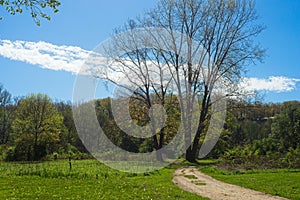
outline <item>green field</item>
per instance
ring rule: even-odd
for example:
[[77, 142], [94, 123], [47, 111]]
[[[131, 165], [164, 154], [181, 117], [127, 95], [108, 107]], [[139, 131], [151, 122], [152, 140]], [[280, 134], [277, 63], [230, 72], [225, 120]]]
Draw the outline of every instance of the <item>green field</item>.
[[[196, 195], [183, 191], [171, 182], [172, 176], [175, 169], [182, 166], [178, 165], [174, 165], [158, 171], [141, 174], [127, 173], [120, 172], [109, 168], [95, 160], [83, 160], [81, 161], [72, 161], [72, 170], [70, 171], [68, 161], [57, 161], [33, 163], [10, 163], [0, 162], [0, 199], [120, 199], [185, 199], [189, 200], [200, 199], [205, 199]], [[211, 162], [206, 163], [202, 161], [199, 168], [203, 172], [212, 176], [217, 179], [230, 183], [246, 187], [271, 194], [285, 197], [296, 200], [300, 198], [300, 169], [260, 170], [253, 170], [243, 171], [239, 170], [233, 171], [222, 170], [215, 167], [211, 166]]]
[[184, 199], [190, 200], [199, 199], [205, 199], [198, 196], [181, 190], [176, 185], [172, 183], [172, 174], [177, 166], [173, 166], [156, 172], [141, 174], [136, 174], [124, 173], [113, 170], [98, 162], [93, 160], [85, 161], [73, 161], [72, 171], [70, 171], [68, 161], [57, 161], [37, 163], [0, 163], [0, 199], [116, 199], [120, 200], [125, 199]]
[[231, 171], [218, 169], [215, 167], [208, 166], [206, 167], [200, 167], [201, 171], [219, 180], [229, 183], [249, 188], [266, 193], [278, 196], [284, 197], [295, 200], [300, 200], [300, 169], [281, 169], [259, 170], [245, 170], [247, 171], [239, 170]]

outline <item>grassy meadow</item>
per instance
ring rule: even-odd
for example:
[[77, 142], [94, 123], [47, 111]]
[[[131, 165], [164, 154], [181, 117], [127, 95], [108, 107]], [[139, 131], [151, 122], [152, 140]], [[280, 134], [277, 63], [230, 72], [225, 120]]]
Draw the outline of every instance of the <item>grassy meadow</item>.
[[82, 160], [80, 161], [72, 161], [72, 170], [70, 170], [68, 161], [56, 161], [36, 163], [0, 163], [0, 199], [90, 199], [119, 199], [117, 200], [127, 199], [185, 199], [183, 200], [205, 199], [198, 196], [181, 190], [176, 185], [172, 183], [172, 175], [177, 166], [171, 166], [159, 171], [141, 174], [127, 173], [123, 173], [112, 169], [94, 160]]
[[294, 200], [300, 200], [300, 169], [277, 169], [255, 170], [224, 170], [211, 166], [200, 167], [200, 169], [203, 172], [221, 181], [241, 186], [259, 191], [270, 194], [283, 197]]
[[[191, 164], [182, 161], [182, 164], [173, 165], [158, 171], [140, 174], [119, 172], [108, 167], [95, 160], [76, 160], [72, 161], [72, 170], [70, 170], [68, 160], [52, 161], [31, 163], [11, 162], [0, 162], [0, 199], [109, 199], [116, 199], [120, 200], [125, 199], [182, 199], [187, 200], [206, 199], [184, 191], [172, 183], [173, 173], [175, 169]], [[198, 167], [203, 172], [219, 180], [229, 183], [238, 185], [271, 194], [288, 198], [294, 200], [300, 200], [300, 169], [283, 169], [261, 170], [236, 170], [232, 171], [220, 169], [214, 166], [214, 162], [210, 161], [201, 161]]]

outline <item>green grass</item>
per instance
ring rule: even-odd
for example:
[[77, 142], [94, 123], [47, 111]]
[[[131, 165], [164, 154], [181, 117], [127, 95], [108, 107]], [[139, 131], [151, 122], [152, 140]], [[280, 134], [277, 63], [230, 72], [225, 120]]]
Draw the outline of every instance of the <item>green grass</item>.
[[205, 199], [182, 190], [172, 183], [173, 171], [180, 166], [172, 166], [158, 171], [141, 174], [123, 173], [112, 169], [94, 160], [88, 160], [84, 161], [73, 161], [73, 168], [71, 172], [67, 161], [57, 161], [38, 163], [0, 163], [0, 199], [109, 199], [116, 199], [120, 200], [125, 199], [184, 199], [190, 200], [199, 199]]
[[[145, 174], [125, 173], [114, 170], [94, 160], [86, 160], [84, 161], [72, 161], [73, 168], [70, 172], [68, 161], [58, 161], [35, 163], [6, 163], [0, 162], [0, 199], [109, 199], [116, 199], [120, 200], [125, 199], [185, 199], [189, 200], [200, 199], [205, 199], [182, 190], [171, 182], [174, 170], [182, 166], [178, 165], [174, 165], [159, 171], [144, 173]], [[239, 170], [233, 171], [221, 170], [210, 166], [210, 162], [202, 162], [200, 168], [203, 172], [223, 181], [275, 195], [286, 197], [295, 200], [300, 200], [300, 169], [258, 170], [253, 170], [243, 171]], [[192, 180], [195, 185], [203, 185], [203, 183]]]
[[190, 182], [192, 182], [192, 183], [199, 186], [204, 185], [206, 185], [206, 183], [202, 181], [196, 180], [194, 180]]
[[196, 179], [198, 178], [194, 175], [185, 175], [183, 176], [189, 179]]
[[295, 200], [300, 200], [300, 169], [283, 169], [261, 170], [252, 170], [242, 171], [240, 170], [230, 171], [218, 169], [215, 167], [205, 166], [207, 167], [200, 167], [201, 171], [219, 180], [229, 183], [249, 188], [266, 193], [278, 196], [284, 197]]

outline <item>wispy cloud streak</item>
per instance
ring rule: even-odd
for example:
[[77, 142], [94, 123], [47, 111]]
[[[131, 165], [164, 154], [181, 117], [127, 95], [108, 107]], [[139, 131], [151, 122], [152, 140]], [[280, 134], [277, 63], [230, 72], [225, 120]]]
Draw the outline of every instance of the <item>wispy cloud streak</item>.
[[0, 40], [0, 55], [7, 58], [14, 60], [25, 62], [33, 65], [37, 65], [43, 68], [54, 70], [62, 70], [73, 73], [77, 73], [84, 62], [91, 52], [76, 46], [59, 46], [49, 43], [42, 41], [38, 42], [16, 41], [4, 40]]
[[[19, 61], [25, 62], [30, 64], [39, 66], [39, 67], [56, 71], [61, 70], [73, 73], [79, 73], [80, 69], [84, 63], [89, 57], [94, 52], [85, 50], [77, 46], [60, 46], [49, 43], [43, 41], [37, 42], [19, 41], [1, 40], [0, 38], [0, 55], [9, 59]], [[265, 79], [255, 78], [244, 78], [242, 81], [240, 86], [245, 90], [250, 92], [255, 91], [287, 92], [291, 91], [295, 89], [298, 82], [300, 82], [300, 79], [291, 78], [282, 76], [273, 76]], [[95, 59], [98, 61], [100, 59]]]

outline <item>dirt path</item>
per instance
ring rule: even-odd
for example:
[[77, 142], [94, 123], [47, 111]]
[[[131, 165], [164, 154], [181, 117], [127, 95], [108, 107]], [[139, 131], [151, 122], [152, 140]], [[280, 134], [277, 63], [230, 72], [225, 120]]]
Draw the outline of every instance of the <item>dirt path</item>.
[[174, 173], [173, 182], [178, 185], [181, 189], [197, 194], [203, 197], [206, 197], [212, 200], [288, 200], [285, 198], [279, 197], [266, 194], [260, 192], [234, 185], [225, 183], [217, 180], [200, 172], [194, 167], [185, 168], [177, 169]]

